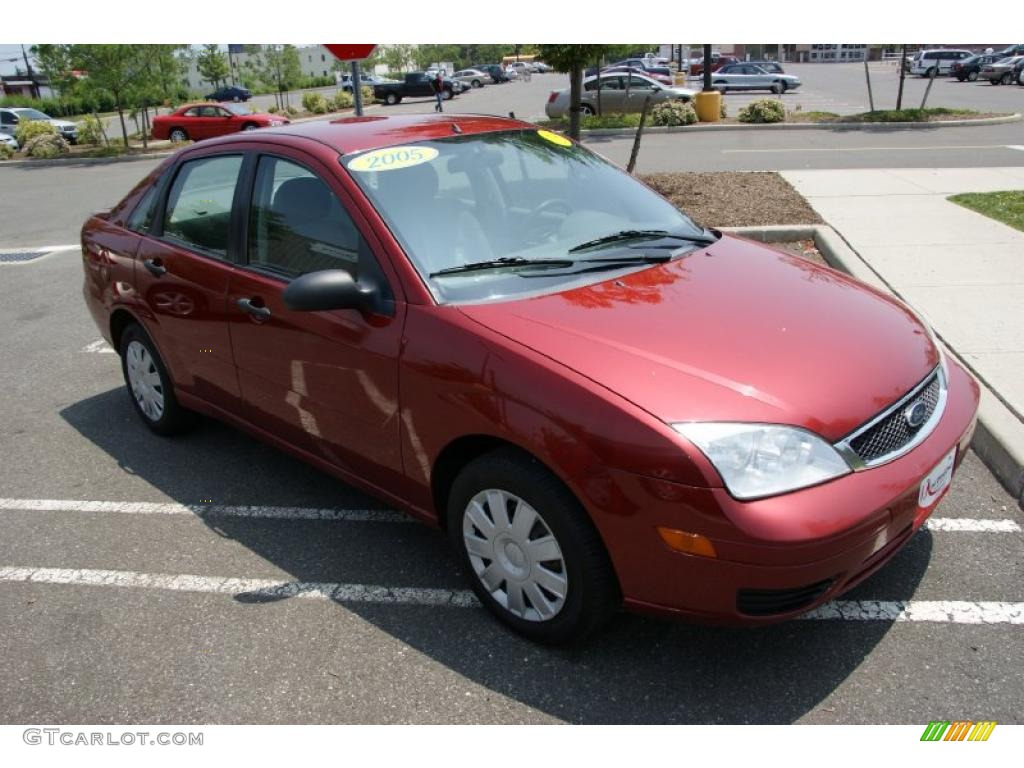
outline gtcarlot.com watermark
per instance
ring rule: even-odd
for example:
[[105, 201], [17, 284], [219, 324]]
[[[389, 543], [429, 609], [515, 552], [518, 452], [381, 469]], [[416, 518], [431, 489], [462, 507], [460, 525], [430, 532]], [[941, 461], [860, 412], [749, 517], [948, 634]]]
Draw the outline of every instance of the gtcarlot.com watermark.
[[23, 731], [22, 738], [27, 745], [104, 746], [203, 746], [203, 733], [194, 732], [102, 731], [91, 731], [61, 728], [28, 728]]

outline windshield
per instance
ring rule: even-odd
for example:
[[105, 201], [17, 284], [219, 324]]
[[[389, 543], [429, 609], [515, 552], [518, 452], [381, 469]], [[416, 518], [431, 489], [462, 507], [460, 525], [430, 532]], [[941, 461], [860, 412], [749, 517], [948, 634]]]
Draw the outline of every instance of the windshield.
[[225, 103], [220, 105], [238, 115], [243, 115], [254, 114], [251, 108], [243, 104], [229, 103]]
[[[372, 201], [439, 302], [456, 303], [490, 301], [562, 290], [615, 277], [616, 271], [646, 268], [645, 253], [664, 253], [706, 246], [710, 235], [649, 188], [595, 154], [555, 133], [527, 129], [460, 136], [381, 149], [342, 157], [342, 163]], [[614, 266], [600, 271], [583, 259], [599, 256]], [[480, 270], [452, 269], [493, 261], [498, 267]], [[584, 244], [605, 239], [582, 253], [573, 250]], [[538, 265], [537, 260], [555, 260], [558, 264]]]
[[35, 120], [50, 120], [51, 118], [47, 115], [37, 110], [29, 108], [15, 110], [21, 119]]

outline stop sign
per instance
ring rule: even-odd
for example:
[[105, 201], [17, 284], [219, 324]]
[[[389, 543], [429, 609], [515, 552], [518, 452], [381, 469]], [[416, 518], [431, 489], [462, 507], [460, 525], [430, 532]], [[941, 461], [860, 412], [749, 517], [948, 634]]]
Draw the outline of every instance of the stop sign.
[[377, 46], [374, 44], [323, 44], [337, 59], [344, 61], [354, 61], [363, 60], [369, 57], [373, 52]]

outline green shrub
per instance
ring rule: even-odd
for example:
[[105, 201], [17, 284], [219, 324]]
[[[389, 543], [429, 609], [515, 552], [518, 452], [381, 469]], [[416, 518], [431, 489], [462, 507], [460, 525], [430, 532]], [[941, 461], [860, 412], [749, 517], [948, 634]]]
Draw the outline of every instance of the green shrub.
[[15, 151], [11, 146], [5, 143], [6, 144], [0, 144], [0, 161], [10, 159], [14, 155]]
[[105, 142], [101, 123], [97, 118], [91, 115], [88, 115], [77, 123], [77, 129], [78, 141], [84, 144], [99, 145]]
[[678, 100], [672, 100], [663, 102], [655, 106], [651, 113], [652, 124], [656, 126], [679, 126], [692, 124], [698, 121], [697, 115], [692, 105]]
[[271, 105], [268, 109], [268, 113], [272, 114], [276, 114], [280, 111], [279, 107], [275, 105]]
[[33, 138], [23, 145], [25, 153], [30, 157], [44, 159], [53, 158], [69, 152], [69, 145], [63, 138], [55, 133], [37, 135]]
[[766, 99], [755, 100], [741, 109], [738, 115], [738, 121], [746, 123], [776, 123], [785, 121], [785, 109], [782, 101], [777, 99]]
[[290, 117], [294, 117], [299, 115], [300, 111], [296, 107], [290, 106], [285, 106], [283, 111]]
[[328, 108], [327, 102], [323, 95], [316, 93], [305, 93], [302, 97], [302, 103], [305, 111], [317, 114], [323, 114], [327, 112]]
[[22, 120], [18, 124], [15, 130], [15, 137], [20, 146], [24, 147], [32, 139], [39, 136], [48, 135], [56, 135], [56, 130], [50, 123], [40, 120]]
[[354, 99], [352, 95], [343, 91], [339, 91], [328, 103], [331, 112], [352, 107], [354, 103]]
[[369, 86], [361, 86], [361, 90], [362, 100], [364, 105], [373, 103], [374, 97], [373, 88]]

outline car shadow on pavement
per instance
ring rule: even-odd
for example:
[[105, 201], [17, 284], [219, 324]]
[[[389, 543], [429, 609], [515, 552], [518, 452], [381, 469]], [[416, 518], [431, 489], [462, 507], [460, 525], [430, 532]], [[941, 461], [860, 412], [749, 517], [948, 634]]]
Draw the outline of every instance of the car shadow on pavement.
[[[572, 723], [791, 723], [809, 714], [849, 677], [887, 634], [891, 621], [798, 620], [754, 630], [699, 626], [621, 614], [581, 647], [562, 649], [542, 647], [517, 637], [480, 609], [364, 603], [338, 603], [341, 609], [355, 614], [438, 663], [499, 695]], [[135, 474], [178, 503], [198, 505], [203, 498], [224, 505], [265, 505], [386, 509], [381, 503], [279, 451], [217, 422], [202, 418], [195, 431], [174, 439], [157, 438], [141, 425], [120, 387], [72, 404], [61, 411], [63, 419], [112, 458], [124, 472]], [[301, 582], [339, 582], [397, 587], [466, 588], [441, 533], [419, 524], [329, 522], [198, 515], [212, 530], [241, 544]], [[923, 530], [883, 569], [855, 591], [856, 595], [888, 600], [911, 599], [930, 561], [932, 536]], [[859, 722], [858, 713], [829, 706], [814, 712], [814, 723]], [[265, 599], [244, 593], [234, 598], [258, 611]], [[444, 721], [444, 713], [424, 712], [424, 721]], [[244, 577], [250, 574], [208, 574]]]

